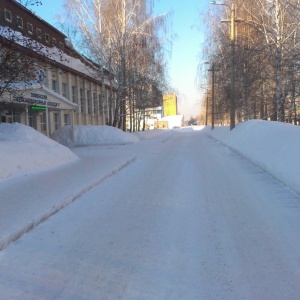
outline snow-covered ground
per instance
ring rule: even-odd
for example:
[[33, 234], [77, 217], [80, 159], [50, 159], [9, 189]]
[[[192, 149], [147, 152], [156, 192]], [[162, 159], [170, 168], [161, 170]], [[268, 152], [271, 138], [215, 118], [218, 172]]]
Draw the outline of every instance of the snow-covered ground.
[[[0, 182], [1, 206], [0, 233], [4, 218], [18, 224], [19, 218], [39, 204], [43, 207], [53, 198], [64, 200], [66, 192], [76, 192], [81, 182], [99, 175], [106, 166], [105, 174], [109, 174], [109, 167], [118, 159], [129, 158], [131, 162], [119, 172], [80, 194], [76, 201], [58, 212], [12, 244], [1, 251], [0, 260], [0, 289], [2, 298], [18, 300], [40, 299], [171, 300], [228, 299], [269, 300], [298, 299], [300, 276], [299, 262], [300, 244], [300, 196], [289, 189], [250, 162], [239, 156], [235, 152], [245, 155], [250, 160], [264, 168], [273, 164], [273, 160], [267, 160], [269, 143], [284, 152], [283, 136], [272, 135], [273, 130], [289, 137], [291, 141], [283, 158], [288, 165], [290, 159], [294, 160], [294, 168], [299, 169], [299, 161], [289, 153], [289, 147], [299, 147], [299, 128], [292, 125], [252, 121], [240, 124], [231, 132], [227, 128], [217, 127], [213, 130], [199, 127], [144, 132], [131, 134], [126, 145], [123, 138], [121, 144], [91, 146], [96, 140], [85, 135], [89, 146], [71, 148], [79, 159], [48, 171], [37, 171], [26, 178], [20, 176]], [[20, 195], [17, 210], [5, 214], [14, 203], [16, 194]], [[12, 187], [4, 204], [2, 187]], [[232, 151], [221, 143], [231, 143]], [[140, 140], [132, 143], [132, 135]], [[297, 170], [289, 177], [298, 176]], [[29, 184], [36, 188], [31, 192]], [[255, 145], [260, 140], [261, 148]]]
[[287, 123], [271, 122], [259, 120], [252, 120], [244, 123], [238, 123], [232, 131], [229, 131], [228, 127], [215, 127], [212, 131], [209, 127], [204, 129], [206, 132], [258, 166], [278, 180], [300, 193], [300, 156], [299, 152], [300, 142], [300, 126], [296, 126]]
[[55, 167], [78, 159], [78, 157], [67, 148], [48, 138], [30, 127], [16, 123], [12, 124], [1, 123], [0, 126], [0, 158], [1, 162], [0, 167], [0, 182], [4, 179], [27, 174]]
[[[100, 145], [118, 145], [134, 143], [144, 139], [164, 134], [166, 130], [155, 130], [133, 133], [127, 133], [115, 128], [108, 126], [67, 126], [55, 133], [53, 137], [58, 143], [46, 137], [42, 134], [27, 126], [15, 123], [16, 124], [0, 124], [0, 153], [1, 159], [0, 180], [43, 170], [57, 166], [79, 158], [66, 147]], [[300, 194], [300, 161], [299, 157], [300, 141], [300, 127], [285, 123], [271, 122], [256, 120], [237, 124], [231, 132], [228, 127], [215, 127], [213, 131], [208, 127], [193, 127], [194, 130], [202, 130], [229, 147], [296, 191]]]
[[136, 142], [140, 139], [138, 137], [109, 126], [74, 126], [74, 129], [70, 126], [66, 126], [54, 135], [52, 140], [32, 128], [18, 123], [10, 124], [1, 123], [0, 126], [0, 155], [1, 159], [0, 172], [0, 181], [9, 178], [15, 177], [49, 169], [74, 161], [79, 158], [69, 148], [76, 146], [103, 145], [117, 145]]

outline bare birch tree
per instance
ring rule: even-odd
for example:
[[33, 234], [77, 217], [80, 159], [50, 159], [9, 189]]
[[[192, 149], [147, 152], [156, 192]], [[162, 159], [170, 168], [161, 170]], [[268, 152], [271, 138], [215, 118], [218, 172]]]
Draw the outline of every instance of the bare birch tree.
[[254, 0], [252, 4], [256, 7], [250, 11], [246, 3], [243, 3], [243, 9], [249, 13], [249, 19], [245, 21], [252, 26], [264, 37], [266, 46], [264, 51], [269, 55], [270, 61], [274, 70], [274, 79], [276, 92], [276, 96], [274, 98], [274, 111], [276, 111], [273, 119], [277, 119], [282, 122], [285, 121], [285, 104], [286, 98], [289, 92], [288, 83], [287, 70], [292, 62], [295, 44], [296, 45], [299, 40], [299, 36], [297, 39], [298, 41], [293, 43], [292, 40], [298, 31], [300, 24], [299, 9], [300, 1], [280, 0], [274, 0], [270, 1], [264, 0]]
[[[115, 103], [113, 120], [111, 125], [125, 129], [125, 123], [127, 111], [126, 103], [129, 101], [129, 75], [133, 68], [132, 64], [135, 60], [131, 56], [134, 51], [139, 56], [145, 56], [144, 47], [150, 45], [149, 38], [153, 35], [158, 34], [156, 30], [150, 31], [151, 25], [163, 29], [165, 17], [163, 16], [156, 18], [152, 17], [152, 9], [153, 1], [147, 0], [65, 0], [65, 5], [69, 15], [69, 19], [73, 21], [77, 25], [88, 52], [92, 59], [96, 60], [102, 67], [106, 67], [111, 74], [115, 74], [115, 79], [112, 83], [116, 85], [117, 95]], [[142, 44], [144, 40], [148, 40], [146, 44]], [[134, 57], [137, 61], [139, 57]], [[101, 81], [104, 82], [104, 77]], [[102, 92], [105, 92], [103, 87]]]
[[[285, 121], [288, 109], [292, 110], [296, 121], [296, 101], [298, 94], [297, 83], [299, 79], [299, 50], [300, 0], [232, 0], [224, 2], [229, 7], [233, 2], [237, 10], [237, 18], [241, 21], [235, 24], [237, 32], [235, 50], [235, 71], [237, 116], [239, 120], [258, 117], [281, 121]], [[228, 25], [221, 23], [221, 19], [228, 19], [228, 11], [224, 9], [218, 9], [214, 8], [207, 21], [211, 29], [208, 36], [214, 45], [213, 51], [206, 51], [206, 59], [211, 60], [217, 58], [219, 62], [219, 73], [223, 76], [219, 86], [223, 91], [220, 98], [225, 98], [227, 89], [226, 80], [230, 76], [229, 72], [228, 47]], [[218, 102], [226, 104], [227, 100]]]

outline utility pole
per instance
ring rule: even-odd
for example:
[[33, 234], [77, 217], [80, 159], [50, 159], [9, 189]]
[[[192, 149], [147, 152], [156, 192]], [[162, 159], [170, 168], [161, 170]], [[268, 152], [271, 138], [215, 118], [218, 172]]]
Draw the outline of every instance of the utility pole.
[[231, 84], [230, 91], [231, 89], [230, 96], [230, 130], [232, 130], [235, 126], [235, 35], [236, 37], [235, 28], [235, 23], [242, 20], [236, 18], [236, 13], [235, 4], [232, 4], [231, 7], [225, 3], [221, 3], [216, 1], [212, 1], [209, 3], [216, 5], [221, 5], [225, 6], [230, 9], [231, 14], [230, 20], [220, 21], [223, 22], [230, 22], [230, 36], [231, 58]]
[[[212, 131], [214, 128], [215, 110], [215, 72], [220, 70], [216, 69], [215, 68], [215, 64], [216, 63], [212, 62], [212, 67], [207, 71], [211, 71], [212, 73]], [[208, 98], [207, 100], [207, 110], [208, 108]], [[209, 64], [209, 62], [205, 62], [205, 64]]]
[[208, 122], [208, 92], [207, 90], [206, 99], [206, 113], [205, 126], [207, 126]]
[[235, 10], [235, 6], [236, 5], [232, 4], [231, 9], [231, 33], [230, 37], [231, 51], [231, 87], [230, 108], [230, 130], [232, 130], [235, 126], [235, 23], [236, 17]]
[[215, 64], [213, 61], [212, 69], [211, 73], [212, 73], [212, 83], [211, 100], [211, 129], [214, 129], [215, 125]]
[[214, 128], [214, 117], [215, 115], [214, 110], [215, 104], [214, 91], [215, 75], [215, 65], [213, 61], [212, 66], [212, 70], [211, 68], [212, 74], [212, 131]]

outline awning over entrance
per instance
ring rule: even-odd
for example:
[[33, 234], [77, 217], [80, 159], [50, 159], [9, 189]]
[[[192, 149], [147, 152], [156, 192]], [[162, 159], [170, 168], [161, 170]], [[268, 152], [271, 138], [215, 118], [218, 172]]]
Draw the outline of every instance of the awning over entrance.
[[13, 83], [9, 85], [10, 92], [5, 92], [0, 99], [0, 103], [10, 104], [8, 103], [17, 104], [24, 104], [44, 106], [44, 107], [62, 109], [76, 109], [77, 104], [71, 102], [66, 98], [48, 88], [44, 85], [35, 81], [32, 81], [28, 83]]
[[60, 109], [67, 109], [71, 110], [76, 109], [77, 105], [69, 101], [69, 100], [55, 92], [44, 86], [41, 86], [40, 88], [27, 91], [23, 91], [20, 95], [17, 95], [13, 97], [13, 103], [23, 103], [31, 105], [40, 106], [51, 108]]
[[19, 122], [33, 127], [49, 136], [54, 131], [66, 125], [73, 125], [73, 113], [77, 106], [77, 104], [71, 102], [66, 98], [51, 90], [45, 86], [37, 83], [22, 86], [18, 85], [11, 93], [7, 93], [2, 96], [0, 100], [0, 113], [1, 117], [0, 122]]

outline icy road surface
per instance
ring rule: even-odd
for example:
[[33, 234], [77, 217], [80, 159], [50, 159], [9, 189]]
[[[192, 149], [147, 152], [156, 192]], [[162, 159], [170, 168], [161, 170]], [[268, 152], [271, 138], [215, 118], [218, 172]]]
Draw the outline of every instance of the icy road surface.
[[123, 146], [114, 146], [110, 151], [129, 151], [137, 156], [137, 160], [34, 229], [0, 253], [0, 283], [1, 299], [52, 299], [149, 300], [256, 299], [300, 299], [300, 197], [252, 164], [200, 131], [191, 132], [180, 130], [134, 144]]

